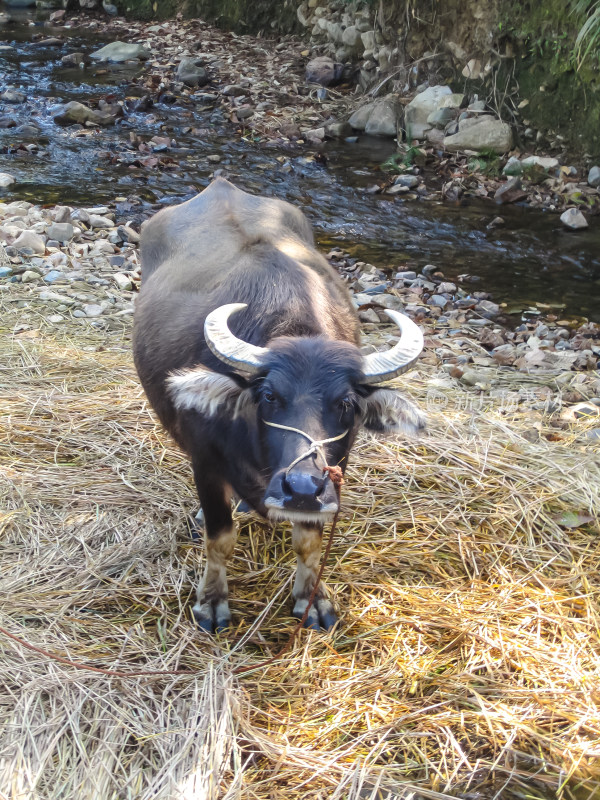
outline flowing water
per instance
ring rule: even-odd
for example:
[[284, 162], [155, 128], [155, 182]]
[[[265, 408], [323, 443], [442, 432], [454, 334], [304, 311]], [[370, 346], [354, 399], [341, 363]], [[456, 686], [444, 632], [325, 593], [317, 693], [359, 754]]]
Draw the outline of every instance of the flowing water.
[[[187, 198], [204, 187], [217, 165], [242, 188], [281, 197], [301, 206], [315, 226], [319, 243], [324, 247], [338, 246], [382, 268], [437, 266], [451, 279], [465, 273], [475, 278], [463, 284], [471, 289], [489, 291], [516, 319], [527, 307], [550, 306], [561, 317], [584, 317], [600, 321], [600, 225], [595, 218], [587, 231], [574, 233], [563, 229], [557, 215], [517, 206], [498, 206], [486, 201], [469, 201], [456, 204], [434, 201], [401, 200], [367, 192], [377, 178], [377, 167], [396, 150], [392, 140], [363, 137], [357, 143], [333, 142], [325, 144], [326, 165], [316, 162], [308, 151], [279, 148], [237, 136], [216, 101], [206, 105], [179, 98], [173, 104], [159, 103], [144, 113], [129, 112], [116, 125], [94, 131], [56, 125], [51, 118], [61, 103], [71, 100], [86, 101], [113, 95], [118, 99], [141, 97], [144, 89], [134, 82], [144, 73], [145, 66], [65, 67], [59, 59], [67, 52], [91, 51], [110, 41], [104, 37], [62, 27], [54, 31], [35, 21], [32, 12], [12, 13], [13, 22], [0, 29], [1, 43], [14, 45], [13, 51], [0, 51], [0, 85], [20, 87], [28, 97], [25, 104], [4, 107], [0, 114], [12, 114], [19, 123], [31, 120], [42, 129], [36, 140], [43, 151], [36, 156], [14, 146], [33, 141], [12, 129], [0, 129], [0, 168], [19, 179], [0, 199], [24, 198], [32, 202], [95, 205], [120, 198], [130, 198], [123, 208], [146, 210]], [[134, 132], [146, 141], [155, 134], [175, 138], [177, 146], [155, 156], [169, 160], [168, 166], [139, 167], [140, 154], [129, 143]], [[38, 46], [31, 38], [36, 34], [65, 36], [70, 40], [63, 48]], [[485, 226], [500, 213], [507, 223], [490, 231]], [[216, 165], [206, 159], [210, 154], [220, 154], [221, 162]]]

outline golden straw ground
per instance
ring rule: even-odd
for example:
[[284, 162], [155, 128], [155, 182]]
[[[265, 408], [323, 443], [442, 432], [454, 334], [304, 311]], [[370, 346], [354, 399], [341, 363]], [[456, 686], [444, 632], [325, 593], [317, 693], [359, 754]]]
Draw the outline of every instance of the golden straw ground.
[[[597, 520], [576, 526], [599, 509], [600, 459], [598, 449], [580, 444], [581, 424], [546, 440], [546, 418], [540, 414], [541, 439], [532, 443], [530, 414], [501, 408], [501, 398], [487, 398], [485, 409], [465, 409], [465, 391], [445, 386], [441, 411], [430, 413], [430, 433], [420, 441], [360, 439], [343, 491], [343, 512], [325, 575], [342, 609], [340, 625], [332, 636], [305, 632], [278, 664], [235, 676], [234, 668], [261, 663], [284, 643], [294, 622], [289, 615], [293, 559], [288, 532], [246, 516], [229, 575], [235, 629], [214, 640], [194, 630], [188, 611], [202, 564], [202, 549], [189, 538], [185, 518], [197, 509], [189, 466], [153, 420], [134, 373], [129, 350], [130, 318], [112, 318], [105, 329], [74, 320], [51, 326], [37, 311], [32, 288], [13, 286], [0, 294], [0, 514], [2, 625], [34, 645], [91, 665], [119, 670], [194, 669], [196, 676], [114, 678], [55, 663], [6, 639], [0, 639], [0, 794], [13, 799], [238, 798], [265, 800], [384, 798], [600, 798], [600, 540]], [[410, 395], [424, 406], [439, 376], [426, 362], [405, 381]], [[508, 371], [497, 373], [502, 386], [513, 390], [526, 380], [534, 391], [537, 381]]]

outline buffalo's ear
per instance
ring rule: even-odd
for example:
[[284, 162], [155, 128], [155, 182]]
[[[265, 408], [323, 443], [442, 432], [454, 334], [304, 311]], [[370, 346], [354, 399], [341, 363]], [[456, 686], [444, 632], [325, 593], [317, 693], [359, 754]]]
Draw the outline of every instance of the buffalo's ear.
[[231, 377], [220, 373], [213, 372], [202, 367], [196, 368], [173, 374], [167, 379], [167, 387], [175, 405], [180, 410], [193, 410], [209, 416], [214, 416], [220, 410], [227, 410], [235, 416], [242, 412], [242, 406], [251, 401], [250, 391], [242, 385], [242, 379], [235, 380]]
[[362, 425], [367, 429], [378, 433], [399, 432], [414, 435], [424, 431], [426, 426], [426, 417], [413, 403], [394, 390], [378, 388], [372, 391], [362, 398], [361, 405], [363, 414]]

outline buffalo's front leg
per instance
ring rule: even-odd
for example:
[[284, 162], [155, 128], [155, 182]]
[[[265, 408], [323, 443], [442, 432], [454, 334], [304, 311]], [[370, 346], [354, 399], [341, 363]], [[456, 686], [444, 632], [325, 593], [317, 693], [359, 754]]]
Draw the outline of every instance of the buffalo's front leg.
[[[295, 523], [292, 530], [292, 544], [297, 557], [297, 569], [293, 592], [294, 604], [293, 613], [299, 620], [303, 616], [318, 576], [322, 542], [323, 526]], [[327, 591], [322, 581], [318, 588], [313, 602], [304, 625], [308, 628], [318, 630], [322, 628], [329, 629], [335, 624], [337, 620], [332, 603], [327, 596]]]
[[217, 480], [194, 463], [194, 474], [204, 515], [206, 564], [205, 570], [197, 588], [197, 601], [193, 608], [194, 617], [200, 628], [209, 632], [217, 632], [226, 628], [230, 623], [231, 618], [228, 602], [228, 587], [226, 571], [226, 565], [233, 552], [237, 537], [237, 531], [232, 519], [231, 508], [231, 490], [225, 483]]

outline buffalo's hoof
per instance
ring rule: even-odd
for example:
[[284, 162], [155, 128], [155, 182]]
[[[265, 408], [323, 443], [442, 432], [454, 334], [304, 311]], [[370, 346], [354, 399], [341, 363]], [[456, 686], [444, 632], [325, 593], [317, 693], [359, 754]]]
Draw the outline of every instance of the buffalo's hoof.
[[[304, 623], [304, 628], [315, 630], [331, 630], [337, 622], [337, 617], [334, 610], [333, 605], [329, 599], [325, 597], [316, 597], [310, 609], [307, 617]], [[298, 619], [302, 619], [308, 602], [306, 599], [298, 599], [294, 605], [293, 616]]]
[[231, 624], [231, 618], [227, 600], [219, 599], [220, 600], [198, 602], [194, 605], [192, 610], [195, 621], [200, 629], [209, 633], [220, 633], [226, 630]]

